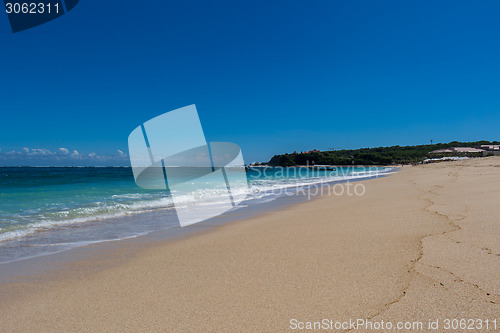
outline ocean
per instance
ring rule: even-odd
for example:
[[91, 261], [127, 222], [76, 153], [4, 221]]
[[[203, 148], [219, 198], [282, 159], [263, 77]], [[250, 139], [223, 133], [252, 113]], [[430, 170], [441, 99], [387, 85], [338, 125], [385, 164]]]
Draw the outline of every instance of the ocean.
[[[134, 181], [131, 168], [125, 167], [2, 167], [0, 171], [0, 264], [57, 252], [92, 243], [137, 237], [156, 231], [179, 227], [177, 216], [168, 191], [162, 190], [148, 190], [138, 187]], [[338, 167], [333, 170], [318, 170], [306, 168], [273, 168], [255, 167], [248, 170], [247, 175], [249, 188], [247, 198], [235, 208], [256, 205], [287, 195], [294, 195], [305, 188], [335, 182], [381, 176], [393, 172], [393, 168], [375, 167]], [[211, 198], [210, 204], [217, 205], [217, 191], [207, 191], [196, 195]], [[185, 207], [194, 209], [198, 203], [187, 196], [181, 203]]]

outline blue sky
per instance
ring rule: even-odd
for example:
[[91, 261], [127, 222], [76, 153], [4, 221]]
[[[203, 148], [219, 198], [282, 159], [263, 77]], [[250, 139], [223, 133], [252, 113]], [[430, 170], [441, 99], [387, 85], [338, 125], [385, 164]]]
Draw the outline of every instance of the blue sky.
[[53, 21], [30, 30], [12, 34], [5, 13], [0, 13], [1, 64], [0, 91], [2, 126], [0, 133], [0, 159], [5, 161], [7, 152], [19, 164], [127, 164], [127, 136], [139, 124], [167, 111], [195, 103], [208, 141], [234, 141], [241, 146], [246, 162], [267, 160], [274, 154], [299, 150], [421, 144], [452, 141], [499, 140], [500, 76], [500, 1], [341, 1], [327, 0], [305, 1], [134, 1], [120, 0], [96, 1], [82, 0], [71, 12]]

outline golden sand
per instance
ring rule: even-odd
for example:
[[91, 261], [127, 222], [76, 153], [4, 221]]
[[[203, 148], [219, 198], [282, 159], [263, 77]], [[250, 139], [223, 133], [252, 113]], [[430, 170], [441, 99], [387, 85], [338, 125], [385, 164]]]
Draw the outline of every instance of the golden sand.
[[27, 281], [0, 285], [0, 331], [13, 332], [120, 331], [202, 332], [267, 332], [290, 331], [290, 319], [303, 322], [327, 319], [345, 321], [363, 318], [375, 321], [422, 321], [424, 333], [429, 319], [460, 318], [496, 319], [500, 328], [500, 158], [491, 158], [408, 167], [389, 177], [364, 181], [367, 193], [363, 196], [325, 196], [275, 212], [232, 223], [198, 234], [177, 240], [146, 245], [133, 252], [125, 250], [104, 254], [106, 265], [100, 255], [70, 263], [46, 282]]

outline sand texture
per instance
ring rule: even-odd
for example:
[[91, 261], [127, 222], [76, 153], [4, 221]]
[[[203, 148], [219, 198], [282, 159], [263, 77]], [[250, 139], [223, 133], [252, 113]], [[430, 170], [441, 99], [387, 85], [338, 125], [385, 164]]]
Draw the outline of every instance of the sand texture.
[[500, 321], [500, 158], [491, 158], [408, 167], [388, 177], [363, 181], [367, 193], [363, 196], [325, 196], [275, 212], [228, 224], [203, 233], [168, 242], [157, 242], [128, 251], [105, 253], [69, 263], [49, 279], [29, 280], [0, 285], [0, 332], [128, 331], [197, 332], [275, 332], [290, 331], [290, 320], [317, 321], [326, 318], [341, 321], [360, 318], [390, 321], [422, 321], [426, 325], [430, 318], [480, 318]]

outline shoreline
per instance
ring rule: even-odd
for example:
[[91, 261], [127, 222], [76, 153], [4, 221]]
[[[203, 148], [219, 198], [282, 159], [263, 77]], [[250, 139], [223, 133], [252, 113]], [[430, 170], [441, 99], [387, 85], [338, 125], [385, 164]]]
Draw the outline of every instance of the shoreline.
[[[98, 249], [86, 259], [67, 262], [41, 282], [26, 280], [0, 285], [0, 319], [8, 331], [32, 329], [60, 331], [75, 328], [94, 330], [138, 330], [201, 331], [214, 330], [232, 331], [247, 328], [263, 331], [288, 330], [291, 318], [304, 321], [326, 318], [346, 320], [356, 318], [426, 320], [438, 316], [456, 316], [460, 314], [492, 316], [499, 312], [500, 284], [492, 277], [500, 274], [498, 237], [500, 233], [491, 211], [481, 205], [485, 188], [494, 200], [500, 194], [493, 181], [500, 180], [496, 167], [500, 167], [500, 159], [487, 158], [476, 161], [448, 162], [415, 167], [406, 167], [389, 177], [366, 180], [367, 192], [363, 197], [337, 197], [323, 196], [282, 209], [220, 226], [176, 240], [164, 242], [159, 240], [146, 245], [131, 241], [108, 251]], [[464, 184], [468, 185], [477, 169], [482, 173], [473, 180], [477, 189], [469, 199], [467, 212], [460, 209]], [[468, 214], [476, 209], [475, 205], [482, 209], [483, 219], [478, 222]], [[469, 219], [482, 224], [479, 232], [466, 224]], [[448, 241], [453, 233], [461, 233], [460, 237], [454, 235], [458, 244]], [[479, 235], [485, 227], [490, 235], [484, 239]], [[437, 302], [441, 306], [425, 306], [430, 301]], [[475, 269], [471, 272], [466, 268], [473, 264]], [[461, 255], [456, 258], [450, 248]]]
[[93, 253], [97, 252], [101, 255], [110, 250], [132, 247], [141, 249], [159, 244], [186, 239], [192, 236], [209, 232], [214, 229], [233, 223], [252, 218], [257, 215], [271, 214], [306, 201], [308, 200], [301, 196], [277, 197], [271, 201], [258, 204], [248, 207], [243, 207], [231, 212], [227, 212], [203, 222], [183, 227], [177, 226], [166, 229], [153, 231], [146, 234], [120, 239], [98, 241], [53, 253], [42, 254], [27, 258], [4, 263], [0, 263], [0, 285], [7, 284], [20, 277], [37, 280], [46, 275], [53, 279], [52, 271], [65, 270], [64, 265], [83, 260], [87, 260], [93, 257]]
[[[339, 180], [322, 180], [316, 183], [286, 187], [270, 191], [261, 198], [249, 198], [243, 201], [240, 207], [204, 221], [194, 226], [190, 226], [181, 229], [177, 222], [169, 221], [175, 213], [171, 210], [159, 210], [148, 212], [138, 213], [119, 217], [107, 218], [78, 225], [76, 227], [83, 228], [97, 224], [122, 223], [126, 220], [134, 221], [139, 224], [143, 221], [156, 221], [165, 219], [167, 223], [167, 227], [161, 227], [139, 234], [132, 234], [116, 238], [96, 240], [85, 240], [69, 243], [66, 248], [43, 252], [7, 261], [0, 261], [0, 283], [3, 279], [2, 272], [2, 266], [34, 259], [45, 256], [50, 256], [83, 247], [90, 246], [97, 246], [101, 243], [119, 242], [134, 239], [147, 239], [149, 238], [160, 239], [159, 237], [167, 239], [174, 238], [200, 229], [204, 229], [221, 224], [232, 222], [253, 216], [263, 208], [267, 211], [275, 211], [279, 210], [284, 206], [308, 200], [314, 197], [323, 194], [317, 192], [317, 188], [329, 187], [338, 184], [352, 183], [374, 178], [384, 177], [400, 170], [396, 167], [390, 168], [386, 166], [387, 170], [376, 175], [350, 176], [350, 178]], [[48, 234], [62, 231], [56, 228], [40, 231]], [[17, 239], [23, 241], [37, 235], [36, 233], [32, 235], [23, 236]], [[316, 189], [316, 193], [311, 194], [310, 188]], [[15, 244], [16, 239], [6, 241]], [[308, 192], [307, 197], [299, 192]], [[32, 246], [29, 242], [22, 246]], [[59, 246], [63, 244], [53, 244]], [[163, 216], [166, 214], [170, 216]], [[162, 236], [154, 235], [158, 234]]]

